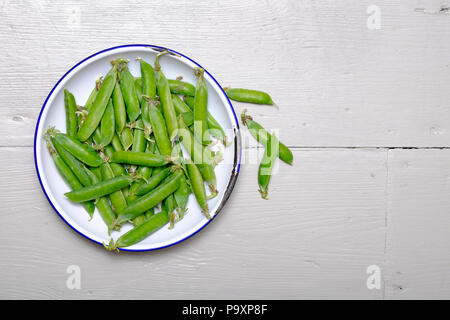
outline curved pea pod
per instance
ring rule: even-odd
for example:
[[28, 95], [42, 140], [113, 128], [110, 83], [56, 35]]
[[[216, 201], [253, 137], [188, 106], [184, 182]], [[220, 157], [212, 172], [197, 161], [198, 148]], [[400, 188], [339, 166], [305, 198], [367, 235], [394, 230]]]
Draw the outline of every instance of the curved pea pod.
[[81, 184], [85, 186], [92, 184], [91, 178], [86, 172], [86, 170], [83, 164], [71, 154], [67, 151], [53, 138], [52, 141], [54, 147], [59, 156], [62, 158], [65, 163], [71, 170], [75, 175]]
[[111, 156], [110, 161], [114, 163], [122, 163], [134, 165], [139, 165], [151, 167], [157, 167], [162, 166], [167, 164], [171, 161], [171, 157], [162, 155], [159, 155], [143, 152], [119, 151], [115, 151]]
[[134, 189], [134, 194], [138, 196], [144, 195], [158, 186], [158, 184], [162, 181], [171, 173], [172, 169], [170, 168], [165, 168], [160, 171], [152, 175], [147, 181], [148, 182], [138, 186], [135, 191]]
[[258, 104], [273, 105], [274, 103], [270, 95], [264, 92], [256, 90], [252, 90], [239, 88], [225, 88], [225, 92], [230, 99], [237, 101]]
[[[221, 126], [216, 119], [212, 116], [210, 112], [208, 112], [207, 119], [208, 128], [211, 134], [212, 135], [218, 139], [222, 140], [224, 145], [227, 146], [228, 144], [226, 140], [226, 137], [224, 129]], [[185, 105], [186, 105], [192, 110], [194, 107], [194, 97], [185, 96], [184, 99]], [[175, 106], [175, 101], [174, 104]]]
[[269, 184], [274, 164], [278, 155], [279, 146], [279, 142], [276, 136], [272, 134], [270, 135], [266, 145], [264, 155], [261, 161], [258, 172], [258, 179], [259, 191], [263, 199], [267, 199], [268, 191]]
[[[59, 173], [60, 173], [62, 177], [67, 183], [71, 189], [79, 189], [83, 187], [77, 178], [71, 170], [66, 164], [57, 152], [53, 148], [49, 142], [47, 142], [47, 146], [51, 156]], [[85, 209], [88, 213], [91, 219], [95, 210], [95, 205], [91, 202], [83, 202], [82, 204]]]
[[123, 248], [128, 247], [137, 243], [141, 241], [160, 229], [169, 223], [168, 212], [162, 211], [152, 216], [146, 221], [140, 225], [132, 229], [117, 239], [116, 243], [111, 239], [109, 246], [105, 246], [107, 250], [116, 250], [119, 248]]
[[120, 141], [122, 146], [125, 151], [129, 149], [132, 146], [133, 142], [133, 135], [132, 131], [129, 127], [125, 127], [122, 131], [120, 135]]
[[93, 88], [84, 105], [85, 109], [89, 111], [98, 93], [99, 87], [100, 89], [101, 79], [103, 77], [100, 77], [95, 83], [95, 87]]
[[164, 54], [169, 53], [166, 51], [157, 55], [155, 62], [155, 71], [157, 72], [156, 81], [157, 90], [160, 101], [169, 136], [170, 140], [174, 139], [178, 128], [178, 124], [175, 110], [173, 105], [172, 98], [168, 81], [161, 69], [159, 62], [159, 57]]
[[114, 109], [115, 123], [115, 129], [118, 134], [120, 134], [125, 127], [126, 123], [126, 119], [127, 117], [125, 104], [121, 90], [120, 85], [118, 82], [116, 82], [114, 88], [112, 95], [112, 101]]
[[103, 148], [111, 142], [115, 134], [115, 119], [114, 108], [111, 100], [110, 100], [105, 111], [101, 121], [100, 130], [100, 142], [99, 147]]
[[164, 180], [164, 182], [150, 192], [143, 196], [137, 199], [132, 202], [124, 209], [118, 213], [117, 223], [122, 224], [127, 221], [135, 218], [141, 214], [154, 207], [175, 191], [179, 186], [179, 182], [180, 178], [183, 173], [181, 170], [177, 170]]
[[187, 169], [192, 190], [198, 203], [202, 210], [202, 211], [208, 219], [211, 219], [209, 212], [205, 187], [203, 179], [199, 169], [197, 167], [192, 161], [187, 161], [185, 165]]
[[193, 112], [194, 116], [194, 135], [197, 140], [202, 142], [205, 145], [209, 145], [211, 142], [209, 132], [208, 130], [207, 117], [208, 112], [207, 108], [208, 98], [208, 91], [204, 77], [204, 70], [199, 68], [195, 70], [197, 75], [198, 75], [198, 79], [195, 91], [194, 106]]
[[86, 141], [92, 134], [95, 130], [99, 124], [102, 118], [113, 91], [115, 85], [116, 79], [116, 73], [114, 72], [107, 76], [102, 83], [93, 103], [85, 120], [81, 126], [77, 134], [77, 138], [81, 141]]
[[178, 116], [181, 114], [183, 118], [183, 120], [187, 127], [190, 127], [194, 122], [194, 116], [191, 109], [176, 95], [173, 95], [172, 98], [175, 109]]
[[191, 96], [195, 96], [195, 86], [187, 82], [186, 82], [179, 80], [175, 80], [169, 79], [168, 81], [171, 93], [176, 94]]
[[160, 110], [156, 105], [154, 101], [149, 101], [149, 117], [152, 129], [156, 142], [158, 148], [161, 154], [166, 155], [170, 155], [172, 151], [172, 148], [164, 118]]
[[121, 71], [120, 76], [120, 84], [122, 92], [123, 97], [125, 102], [127, 115], [130, 122], [135, 121], [138, 117], [140, 113], [140, 108], [139, 99], [137, 94], [133, 75], [130, 72], [127, 68], [126, 68]]
[[76, 158], [82, 162], [88, 165], [93, 167], [97, 167], [101, 165], [103, 161], [94, 149], [90, 146], [82, 143], [66, 134], [62, 133], [56, 133], [53, 138], [66, 150], [70, 153]]
[[[114, 211], [119, 211], [126, 207], [127, 203], [125, 198], [121, 190], [117, 190], [117, 191], [111, 193], [109, 196]], [[101, 167], [102, 179], [104, 181], [111, 179], [115, 177], [115, 175], [109, 163], [105, 162]]]
[[[267, 142], [271, 135], [271, 134], [264, 129], [260, 124], [254, 121], [252, 117], [246, 114], [246, 110], [245, 109], [241, 115], [241, 120], [244, 125], [248, 127], [249, 131], [256, 140], [265, 146]], [[285, 162], [292, 165], [293, 161], [293, 155], [290, 149], [286, 146], [283, 143], [279, 142], [279, 152], [278, 157]]]
[[124, 188], [130, 185], [133, 180], [132, 176], [125, 176], [123, 175], [99, 182], [90, 186], [84, 187], [80, 189], [65, 193], [66, 197], [75, 202], [81, 202], [96, 199], [104, 196], [109, 195], [114, 192]]
[[68, 135], [72, 137], [76, 137], [78, 128], [78, 121], [76, 113], [77, 109], [77, 107], [75, 99], [73, 95], [66, 89], [64, 89], [64, 101], [66, 117], [66, 131]]

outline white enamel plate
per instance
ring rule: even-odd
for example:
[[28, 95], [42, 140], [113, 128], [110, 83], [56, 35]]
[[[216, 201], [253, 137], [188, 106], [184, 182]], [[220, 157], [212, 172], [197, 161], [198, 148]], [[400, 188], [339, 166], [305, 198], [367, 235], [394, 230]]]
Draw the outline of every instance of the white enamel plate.
[[[108, 243], [111, 237], [107, 234], [107, 229], [97, 210], [90, 221], [87, 213], [81, 205], [69, 201], [63, 194], [71, 190], [59, 174], [47, 149], [43, 135], [48, 128], [53, 126], [65, 133], [65, 113], [63, 91], [65, 87], [73, 93], [78, 104], [83, 106], [99, 76], [106, 74], [111, 67], [110, 60], [120, 58], [130, 59], [129, 68], [133, 75], [140, 76], [139, 62], [135, 59], [140, 57], [153, 65], [157, 54], [166, 48], [149, 45], [126, 45], [107, 49], [92, 55], [71, 68], [56, 84], [46, 99], [39, 116], [36, 128], [34, 148], [36, 169], [43, 191], [53, 208], [68, 225], [83, 236], [99, 244]], [[241, 145], [238, 120], [232, 106], [221, 86], [206, 69], [205, 78], [208, 88], [208, 109], [226, 131], [228, 140], [231, 144], [225, 149], [222, 145], [224, 159], [216, 168], [218, 196], [208, 202], [211, 214], [214, 219], [221, 210], [231, 193], [238, 176], [241, 154]], [[177, 223], [174, 229], [169, 230], [167, 226], [161, 229], [144, 240], [123, 250], [134, 251], [144, 251], [164, 248], [180, 242], [192, 236], [206, 226], [211, 220], [206, 219], [192, 194], [187, 205], [188, 210], [183, 219]], [[195, 84], [196, 80], [193, 70], [200, 65], [191, 59], [175, 51], [166, 49], [175, 54], [161, 57], [160, 62], [163, 71], [168, 79], [174, 79], [181, 75], [185, 81]], [[132, 228], [131, 224], [125, 224], [120, 232], [113, 231], [111, 236], [115, 239]]]

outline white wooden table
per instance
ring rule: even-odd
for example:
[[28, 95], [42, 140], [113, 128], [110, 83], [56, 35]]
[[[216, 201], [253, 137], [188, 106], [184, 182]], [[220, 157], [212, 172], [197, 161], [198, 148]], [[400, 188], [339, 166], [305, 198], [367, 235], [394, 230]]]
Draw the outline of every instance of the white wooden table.
[[[294, 0], [162, 1], [102, 1], [0, 0], [0, 258], [0, 298], [169, 298], [352, 298], [371, 299], [450, 298], [450, 11], [441, 0], [313, 1]], [[166, 46], [190, 56], [206, 67], [222, 85], [256, 88], [270, 92], [280, 109], [234, 103], [238, 114], [245, 108], [265, 127], [279, 130], [281, 140], [294, 150], [295, 164], [292, 168], [282, 163], [272, 182], [269, 201], [261, 200], [257, 190], [256, 165], [244, 164], [234, 192], [222, 213], [210, 226], [189, 240], [168, 249], [142, 254], [112, 254], [76, 234], [54, 212], [42, 192], [34, 169], [33, 138], [37, 116], [48, 92], [65, 71], [85, 57], [102, 49], [126, 43], [146, 43]], [[66, 284], [72, 265], [81, 270], [81, 288], [69, 290]], [[367, 285], [370, 267], [381, 271], [381, 286], [370, 290]], [[258, 150], [247, 145], [244, 152], [247, 157]]]

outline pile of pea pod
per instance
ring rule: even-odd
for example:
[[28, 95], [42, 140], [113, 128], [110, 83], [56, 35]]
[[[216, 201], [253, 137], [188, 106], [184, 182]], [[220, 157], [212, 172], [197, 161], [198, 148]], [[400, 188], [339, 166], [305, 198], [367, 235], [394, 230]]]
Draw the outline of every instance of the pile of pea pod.
[[[172, 229], [185, 213], [189, 195], [193, 193], [204, 215], [210, 220], [208, 200], [216, 196], [218, 192], [214, 168], [221, 158], [220, 153], [212, 151], [210, 147], [214, 144], [213, 137], [227, 146], [225, 131], [207, 110], [208, 92], [202, 69], [195, 69], [197, 80], [196, 86], [180, 79], [170, 80], [165, 77], [159, 61], [167, 51], [158, 54], [154, 66], [139, 58], [141, 77], [133, 77], [128, 68], [128, 59], [111, 60], [112, 68], [105, 76], [98, 79], [84, 106], [77, 105], [74, 95], [65, 88], [64, 99], [66, 118], [66, 133], [61, 132], [54, 127], [47, 129], [45, 136], [48, 149], [58, 171], [72, 190], [64, 195], [72, 201], [81, 204], [92, 218], [96, 207], [110, 234], [114, 230], [118, 232], [125, 223], [132, 223], [134, 227], [116, 240], [104, 245], [109, 250], [116, 250], [136, 244], [168, 224]], [[183, 155], [181, 144], [186, 149], [190, 157]]]

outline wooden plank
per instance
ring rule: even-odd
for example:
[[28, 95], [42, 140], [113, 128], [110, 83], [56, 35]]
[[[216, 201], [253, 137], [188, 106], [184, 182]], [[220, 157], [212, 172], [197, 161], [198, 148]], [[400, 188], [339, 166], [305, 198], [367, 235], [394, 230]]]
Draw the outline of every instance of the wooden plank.
[[448, 267], [450, 263], [450, 246], [448, 228], [450, 221], [449, 209], [450, 201], [448, 194], [450, 194], [450, 150], [391, 150], [389, 154], [388, 216], [386, 270], [386, 298], [399, 299], [448, 299], [450, 295], [450, 272]]
[[[0, 200], [3, 210], [0, 216], [0, 255], [5, 258], [1, 260], [0, 287], [0, 298], [195, 298], [355, 298], [374, 299], [382, 297], [382, 290], [368, 290], [366, 286], [366, 267], [373, 264], [383, 266], [384, 256], [385, 222], [386, 150], [294, 150], [295, 167], [281, 164], [271, 183], [269, 202], [259, 198], [256, 181], [257, 165], [247, 160], [243, 166], [235, 189], [223, 212], [204, 230], [189, 240], [172, 248], [150, 253], [114, 255], [76, 234], [52, 210], [40, 189], [34, 170], [31, 148], [0, 148]], [[81, 267], [81, 290], [66, 289], [67, 269], [71, 264]], [[244, 159], [250, 159], [254, 149], [248, 149]]]
[[0, 32], [3, 38], [0, 53], [0, 71], [2, 78], [0, 97], [3, 106], [0, 117], [6, 117], [0, 132], [4, 138], [0, 144], [10, 146], [31, 146], [32, 127], [10, 119], [17, 112], [3, 109], [31, 108], [26, 117], [35, 121], [42, 103], [55, 82], [75, 63], [101, 49], [131, 42], [163, 45], [183, 52], [203, 65], [224, 85], [262, 89], [270, 92], [280, 107], [279, 111], [266, 107], [249, 107], [260, 122], [269, 128], [281, 128], [287, 145], [310, 147], [450, 146], [450, 101], [448, 62], [450, 47], [450, 20], [445, 10], [440, 12], [441, 1], [376, 1], [381, 13], [381, 29], [369, 30], [366, 25], [368, 3], [355, 1], [256, 1], [229, 1], [225, 2], [168, 0], [161, 5], [144, 1], [67, 1], [64, 5], [45, 0], [33, 1], [17, 1], [1, 0], [0, 5]]

